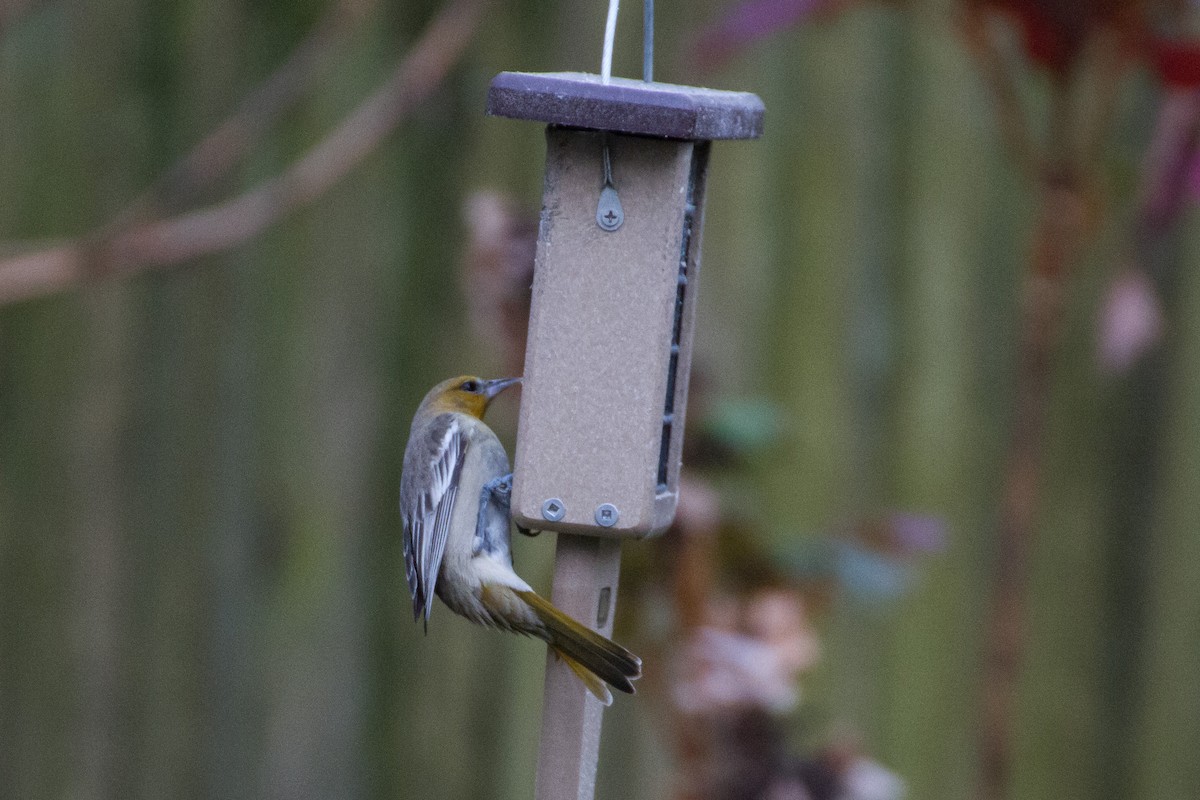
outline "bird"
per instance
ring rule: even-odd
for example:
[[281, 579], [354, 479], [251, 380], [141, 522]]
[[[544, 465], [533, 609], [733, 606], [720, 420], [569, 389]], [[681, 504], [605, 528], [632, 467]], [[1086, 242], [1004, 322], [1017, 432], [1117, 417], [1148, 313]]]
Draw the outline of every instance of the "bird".
[[490, 403], [498, 394], [521, 382], [521, 378], [484, 379], [465, 374], [436, 384], [425, 396], [414, 415], [402, 466], [400, 497], [406, 577], [412, 598], [414, 621], [422, 620], [427, 631], [435, 593], [452, 611], [480, 625], [531, 636], [545, 641], [582, 681], [589, 693], [606, 706], [613, 702], [608, 686], [633, 695], [633, 681], [641, 676], [642, 660], [624, 647], [585, 626], [540, 597], [513, 569], [510, 532], [512, 476], [506, 451], [494, 432], [481, 420]]

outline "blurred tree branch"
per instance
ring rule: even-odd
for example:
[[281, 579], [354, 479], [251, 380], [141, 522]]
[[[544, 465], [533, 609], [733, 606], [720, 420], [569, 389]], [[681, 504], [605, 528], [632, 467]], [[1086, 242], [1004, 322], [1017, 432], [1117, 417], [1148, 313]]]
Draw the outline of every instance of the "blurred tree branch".
[[[104, 226], [99, 232], [0, 260], [0, 305], [62, 291], [85, 281], [172, 265], [230, 249], [246, 242], [287, 215], [315, 200], [372, 152], [403, 121], [415, 105], [431, 95], [461, 57], [476, 32], [486, 0], [451, 0], [438, 14], [384, 84], [352, 111], [337, 127], [280, 174], [229, 200], [164, 219]], [[152, 198], [186, 192], [232, 164], [231, 154], [221, 152], [221, 144], [228, 141], [236, 149], [270, 117], [267, 110], [251, 112], [246, 105], [153, 187]], [[317, 52], [295, 53], [286, 65], [247, 100], [271, 93], [278, 103], [296, 91]], [[324, 35], [319, 30], [299, 49], [319, 52]], [[145, 198], [116, 218], [136, 217], [148, 207]]]
[[1014, 415], [1003, 469], [991, 598], [985, 621], [983, 676], [981, 683], [981, 745], [980, 800], [1001, 800], [1008, 795], [1013, 757], [1017, 689], [1028, 643], [1030, 565], [1044, 476], [1045, 429], [1054, 372], [1053, 363], [1061, 333], [1066, 279], [1086, 240], [1087, 218], [1082, 180], [1074, 170], [1067, 166], [1059, 176], [1048, 171], [1043, 183], [1029, 266], [1023, 280], [1021, 319], [1015, 381]]
[[[1120, 40], [1107, 25], [1094, 20], [1081, 41], [1073, 41], [1070, 53], [1052, 66], [1046, 127], [1039, 140], [1030, 133], [1028, 118], [1020, 106], [1012, 73], [1016, 66], [1003, 60], [982, 17], [982, 5], [971, 3], [965, 31], [968, 47], [992, 96], [1001, 132], [1021, 172], [1036, 181], [1038, 210], [1021, 287], [1013, 418], [1001, 478], [993, 574], [984, 626], [982, 677], [980, 689], [980, 768], [976, 797], [980, 800], [1002, 800], [1010, 795], [1018, 685], [1028, 646], [1031, 561], [1045, 481], [1045, 434], [1064, 313], [1067, 282], [1086, 245], [1095, 222], [1089, 191], [1111, 120], [1120, 71], [1128, 63], [1121, 52]], [[1074, 113], [1086, 77], [1094, 80], [1094, 90], [1084, 104], [1095, 110], [1091, 116]]]
[[1030, 131], [1027, 116], [1022, 108], [1011, 70], [988, 30], [988, 16], [982, 6], [971, 4], [961, 11], [958, 21], [967, 52], [975, 62], [977, 71], [992, 98], [998, 126], [1005, 144], [1015, 165], [1026, 178], [1035, 179], [1041, 168], [1038, 150]]
[[230, 116], [163, 174], [110, 225], [114, 229], [160, 214], [165, 210], [176, 210], [194, 201], [199, 194], [227, 175], [241, 160], [248, 149], [277, 117], [297, 102], [312, 85], [318, 69], [330, 54], [343, 44], [377, 4], [376, 0], [333, 0], [311, 31], [292, 51], [283, 63], [249, 92]]

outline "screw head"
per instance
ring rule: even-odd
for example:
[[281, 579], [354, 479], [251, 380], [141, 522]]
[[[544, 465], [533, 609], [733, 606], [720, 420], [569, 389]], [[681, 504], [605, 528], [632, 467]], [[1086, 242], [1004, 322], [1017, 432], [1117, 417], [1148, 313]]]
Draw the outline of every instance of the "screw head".
[[622, 226], [624, 218], [623, 209], [617, 191], [610, 185], [606, 185], [602, 190], [597, 209], [596, 216], [597, 225], [603, 230], [610, 232], [614, 232]]
[[561, 499], [557, 498], [549, 498], [543, 502], [541, 509], [543, 517], [548, 521], [555, 522], [562, 520], [566, 512], [565, 505]]
[[597, 524], [603, 527], [611, 527], [616, 524], [619, 518], [619, 511], [616, 506], [610, 503], [605, 503], [600, 505], [596, 508], [594, 516]]

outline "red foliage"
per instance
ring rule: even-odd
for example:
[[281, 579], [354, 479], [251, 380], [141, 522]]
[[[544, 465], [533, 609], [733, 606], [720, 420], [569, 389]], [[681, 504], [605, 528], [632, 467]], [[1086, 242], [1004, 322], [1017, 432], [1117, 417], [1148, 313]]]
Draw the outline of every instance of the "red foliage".
[[[1105, 30], [1114, 34], [1122, 50], [1118, 57], [1142, 60], [1155, 70], [1167, 85], [1175, 87], [1200, 87], [1200, 42], [1162, 38], [1150, 23], [1150, 4], [1144, 0], [962, 0], [970, 10], [1000, 13], [1012, 19], [1020, 28], [1024, 49], [1032, 63], [1064, 78], [1077, 61], [1092, 35]], [[698, 63], [712, 68], [751, 44], [777, 32], [828, 15], [849, 5], [854, 0], [739, 0], [718, 22], [701, 32], [694, 56]]]
[[1169, 87], [1200, 87], [1200, 42], [1169, 39], [1157, 35], [1149, 21], [1145, 2], [1114, 0], [973, 0], [981, 6], [1010, 16], [1020, 25], [1025, 50], [1032, 62], [1059, 75], [1065, 75], [1079, 56], [1090, 35], [1102, 30], [1108, 30], [1116, 34], [1129, 55], [1146, 62]]
[[1175, 88], [1193, 88], [1200, 87], [1200, 42], [1153, 39], [1149, 47], [1149, 57], [1152, 66], [1166, 85]]
[[1102, 28], [1109, 28], [1131, 35], [1138, 29], [1140, 3], [1116, 0], [976, 0], [983, 6], [1010, 15], [1020, 25], [1026, 52], [1035, 63], [1059, 74], [1066, 74], [1082, 50], [1090, 33]]

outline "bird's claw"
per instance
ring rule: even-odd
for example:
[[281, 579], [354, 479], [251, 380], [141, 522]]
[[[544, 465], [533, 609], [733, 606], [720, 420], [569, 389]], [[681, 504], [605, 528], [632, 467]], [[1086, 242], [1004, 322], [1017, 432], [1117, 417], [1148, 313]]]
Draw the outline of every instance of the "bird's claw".
[[490, 496], [498, 496], [506, 499], [511, 496], [512, 486], [512, 472], [502, 476], [498, 476], [489, 481], [483, 486], [482, 491], [483, 498], [486, 499]]
[[[497, 502], [508, 509], [511, 496], [513, 480], [513, 474], [509, 473], [502, 476], [498, 476], [484, 484], [481, 493], [481, 508], [492, 502]], [[541, 531], [527, 528], [517, 524], [516, 528], [521, 534], [531, 537], [537, 536]]]

